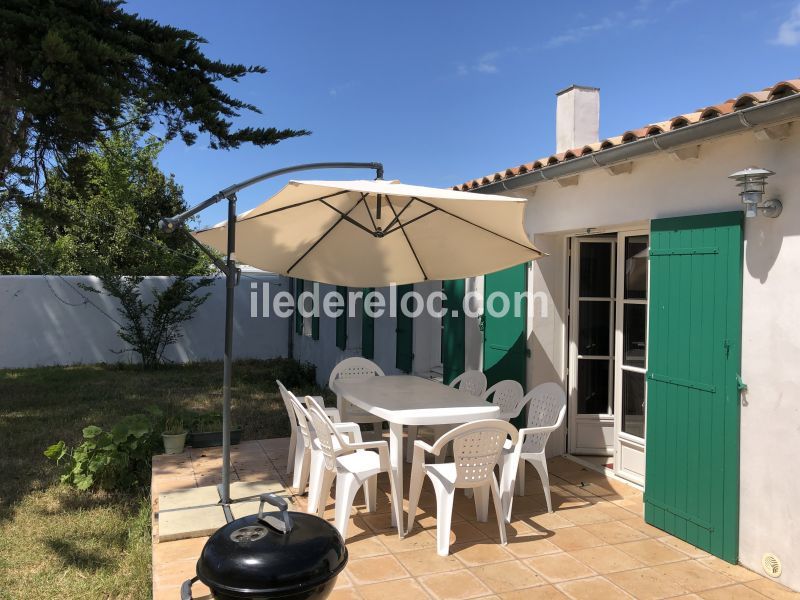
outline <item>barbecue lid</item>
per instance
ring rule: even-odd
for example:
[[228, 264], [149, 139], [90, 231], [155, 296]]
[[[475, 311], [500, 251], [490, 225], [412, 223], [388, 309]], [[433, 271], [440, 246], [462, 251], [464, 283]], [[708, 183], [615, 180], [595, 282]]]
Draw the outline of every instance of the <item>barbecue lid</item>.
[[[216, 591], [244, 597], [256, 594], [288, 594], [315, 588], [337, 575], [346, 566], [348, 555], [344, 542], [338, 531], [326, 521], [314, 515], [289, 511], [285, 499], [271, 494], [263, 494], [258, 513], [235, 520], [216, 531], [205, 544], [197, 564], [197, 576], [204, 584]], [[269, 513], [262, 512], [266, 501], [277, 507], [281, 511]]]

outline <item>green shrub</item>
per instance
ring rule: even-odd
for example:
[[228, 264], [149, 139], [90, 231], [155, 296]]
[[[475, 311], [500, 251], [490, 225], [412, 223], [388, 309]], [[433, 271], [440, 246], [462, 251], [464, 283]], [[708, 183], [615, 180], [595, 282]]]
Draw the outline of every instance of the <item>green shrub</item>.
[[63, 440], [46, 449], [44, 455], [63, 467], [61, 481], [82, 490], [96, 489], [111, 490], [126, 490], [145, 485], [150, 475], [151, 458], [156, 441], [152, 419], [142, 413], [123, 418], [109, 432], [97, 426], [89, 426], [83, 429], [83, 442], [75, 448], [69, 448]]

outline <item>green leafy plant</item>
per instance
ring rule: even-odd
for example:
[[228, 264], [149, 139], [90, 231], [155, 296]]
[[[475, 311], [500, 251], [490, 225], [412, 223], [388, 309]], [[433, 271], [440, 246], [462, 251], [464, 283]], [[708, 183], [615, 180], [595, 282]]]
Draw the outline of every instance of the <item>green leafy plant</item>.
[[125, 417], [108, 431], [93, 425], [83, 429], [83, 442], [74, 448], [70, 448], [63, 440], [51, 446], [44, 451], [45, 456], [63, 467], [62, 482], [73, 486], [80, 490], [98, 489], [109, 490], [127, 490], [144, 484], [148, 480], [155, 438], [152, 418], [142, 414]]

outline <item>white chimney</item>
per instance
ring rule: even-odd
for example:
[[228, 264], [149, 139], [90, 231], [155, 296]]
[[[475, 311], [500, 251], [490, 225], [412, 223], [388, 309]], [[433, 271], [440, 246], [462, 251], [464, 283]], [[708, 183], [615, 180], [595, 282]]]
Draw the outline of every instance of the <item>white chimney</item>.
[[599, 88], [576, 85], [572, 85], [557, 93], [556, 130], [556, 153], [560, 153], [599, 141]]

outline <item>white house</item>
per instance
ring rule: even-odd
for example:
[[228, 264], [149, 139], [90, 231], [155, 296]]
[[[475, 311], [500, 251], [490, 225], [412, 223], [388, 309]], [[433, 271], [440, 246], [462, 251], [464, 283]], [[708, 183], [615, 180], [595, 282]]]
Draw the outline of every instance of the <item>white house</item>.
[[[759, 571], [775, 557], [782, 565], [779, 582], [800, 590], [800, 480], [796, 458], [800, 451], [800, 301], [800, 124], [800, 80], [793, 80], [599, 141], [599, 89], [573, 86], [557, 94], [557, 154], [465, 183], [456, 189], [527, 197], [525, 227], [534, 244], [549, 255], [533, 263], [444, 288], [457, 296], [476, 288], [486, 299], [494, 291], [527, 291], [533, 300], [521, 316], [412, 321], [379, 320], [373, 324], [373, 347], [361, 343], [370, 326], [357, 317], [339, 325], [341, 350], [330, 352], [337, 340], [335, 320], [322, 318], [316, 342], [309, 327], [299, 327], [294, 337], [294, 356], [317, 362], [321, 381], [341, 356], [366, 353], [390, 371], [403, 370], [426, 376], [449, 375], [465, 368], [484, 368], [490, 379], [517, 378], [527, 390], [544, 381], [558, 381], [569, 394], [569, 416], [561, 436], [551, 436], [550, 453], [569, 455], [644, 488], [646, 521], [725, 559]], [[751, 166], [770, 170], [764, 200], [780, 199], [783, 210], [776, 218], [765, 208], [746, 218], [736, 182], [728, 176]], [[423, 288], [429, 292], [442, 284], [427, 282]]]

